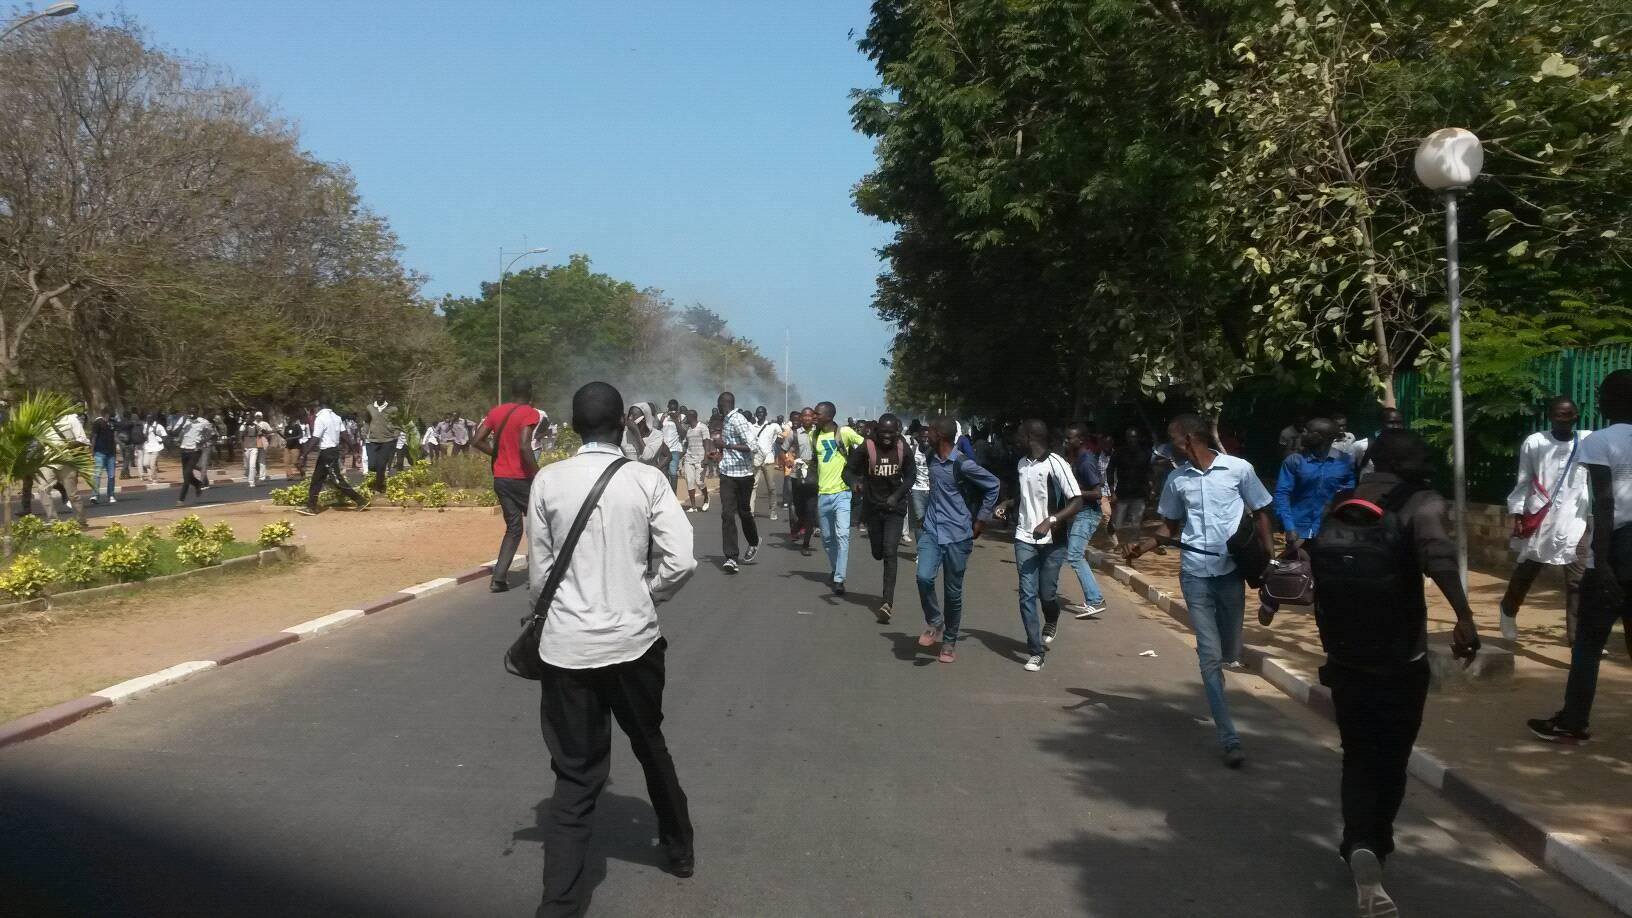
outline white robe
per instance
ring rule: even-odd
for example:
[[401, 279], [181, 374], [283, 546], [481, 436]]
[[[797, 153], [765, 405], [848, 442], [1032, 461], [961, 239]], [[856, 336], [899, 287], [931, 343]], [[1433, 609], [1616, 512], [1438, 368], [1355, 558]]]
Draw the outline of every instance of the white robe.
[[[1517, 483], [1507, 499], [1510, 514], [1518, 515], [1538, 510], [1548, 502], [1535, 487], [1536, 482], [1553, 497], [1553, 503], [1536, 532], [1528, 538], [1511, 540], [1519, 561], [1533, 560], [1550, 565], [1567, 565], [1575, 560], [1577, 547], [1585, 535], [1590, 515], [1590, 502], [1587, 473], [1577, 457], [1565, 482], [1561, 480], [1574, 444], [1570, 441], [1557, 441], [1549, 430], [1529, 435], [1520, 447]], [[1591, 431], [1576, 431], [1577, 440], [1584, 439]]]

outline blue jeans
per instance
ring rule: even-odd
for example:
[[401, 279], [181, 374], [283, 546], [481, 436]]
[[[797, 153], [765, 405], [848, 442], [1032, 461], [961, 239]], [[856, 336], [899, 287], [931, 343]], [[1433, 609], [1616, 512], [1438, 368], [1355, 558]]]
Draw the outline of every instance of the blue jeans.
[[[958, 639], [962, 612], [963, 582], [974, 540], [968, 539], [942, 545], [930, 536], [921, 534], [917, 545], [916, 578], [926, 625], [930, 628], [944, 626], [943, 647], [952, 647]], [[937, 575], [944, 573], [945, 612], [943, 616], [935, 595], [935, 582]]]
[[1199, 666], [1205, 693], [1221, 744], [1226, 748], [1240, 744], [1227, 707], [1222, 669], [1223, 662], [1239, 660], [1241, 652], [1245, 596], [1244, 581], [1238, 572], [1215, 576], [1181, 573], [1180, 584], [1196, 639]]
[[1086, 603], [1095, 606], [1103, 604], [1104, 598], [1086, 558], [1088, 543], [1101, 524], [1102, 514], [1098, 509], [1091, 510], [1083, 509], [1073, 519], [1067, 547], [1068, 561], [1077, 576]]
[[910, 490], [912, 525], [921, 531], [922, 523], [926, 509], [930, 492], [926, 490]]
[[108, 453], [94, 453], [94, 461], [95, 475], [91, 491], [93, 496], [101, 486], [102, 478], [106, 474], [106, 497], [112, 499], [114, 495], [116, 462], [116, 455]]
[[1062, 568], [1066, 548], [1058, 543], [1039, 545], [1018, 541], [1014, 545], [1016, 563], [1019, 573], [1019, 609], [1030, 655], [1043, 655], [1047, 650], [1042, 638], [1038, 609], [1040, 603], [1043, 619], [1050, 624], [1057, 622], [1060, 610], [1057, 595], [1058, 582]]
[[822, 540], [830, 565], [832, 579], [838, 583], [844, 583], [846, 576], [850, 535], [851, 511], [851, 494], [846, 491], [835, 494], [822, 494], [818, 496], [818, 516]]

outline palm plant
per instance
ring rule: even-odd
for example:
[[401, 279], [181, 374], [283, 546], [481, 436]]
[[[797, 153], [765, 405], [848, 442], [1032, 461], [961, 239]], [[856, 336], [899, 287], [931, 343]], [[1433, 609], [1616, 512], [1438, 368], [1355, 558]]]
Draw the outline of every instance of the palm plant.
[[17, 403], [0, 428], [0, 534], [0, 551], [7, 560], [14, 552], [11, 536], [11, 498], [30, 486], [43, 469], [66, 466], [76, 469], [82, 479], [89, 480], [93, 474], [92, 456], [83, 444], [66, 440], [56, 431], [56, 423], [66, 414], [79, 409], [79, 405], [67, 396], [50, 392], [40, 392], [26, 396]]

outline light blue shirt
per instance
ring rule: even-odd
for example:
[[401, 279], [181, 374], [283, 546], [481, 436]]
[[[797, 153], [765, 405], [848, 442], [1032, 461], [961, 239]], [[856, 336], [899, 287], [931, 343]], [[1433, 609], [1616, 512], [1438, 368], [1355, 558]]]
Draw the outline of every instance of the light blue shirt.
[[1256, 511], [1271, 505], [1273, 498], [1258, 479], [1251, 463], [1237, 457], [1219, 454], [1205, 471], [1186, 462], [1179, 465], [1168, 477], [1159, 500], [1158, 510], [1163, 519], [1183, 520], [1181, 541], [1187, 545], [1213, 553], [1206, 555], [1191, 551], [1181, 551], [1181, 571], [1188, 574], [1211, 577], [1229, 574], [1236, 568], [1228, 553], [1227, 543], [1239, 527], [1246, 510]]

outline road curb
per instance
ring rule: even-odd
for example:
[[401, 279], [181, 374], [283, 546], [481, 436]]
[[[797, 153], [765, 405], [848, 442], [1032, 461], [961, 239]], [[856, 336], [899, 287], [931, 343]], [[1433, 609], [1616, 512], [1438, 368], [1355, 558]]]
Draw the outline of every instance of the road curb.
[[[1413, 751], [1408, 773], [1492, 829], [1528, 859], [1572, 881], [1623, 914], [1632, 915], [1632, 867], [1581, 837], [1553, 831], [1513, 808], [1496, 795], [1419, 745]], [[1246, 667], [1291, 698], [1331, 720], [1336, 718], [1329, 691], [1315, 676], [1264, 648], [1243, 644], [1242, 661]], [[1090, 549], [1089, 563], [1128, 588], [1131, 592], [1189, 629], [1188, 608], [1180, 597], [1161, 592], [1142, 575], [1112, 559], [1108, 553]]]
[[132, 678], [89, 695], [40, 710], [0, 725], [0, 749], [57, 731], [95, 712], [131, 701], [158, 689], [183, 681], [201, 673], [290, 646], [364, 619], [375, 613], [442, 592], [491, 574], [493, 565], [489, 563], [451, 576], [437, 578], [407, 587], [359, 609], [338, 610], [289, 627], [276, 633], [233, 643], [204, 659], [186, 661], [149, 674]]

